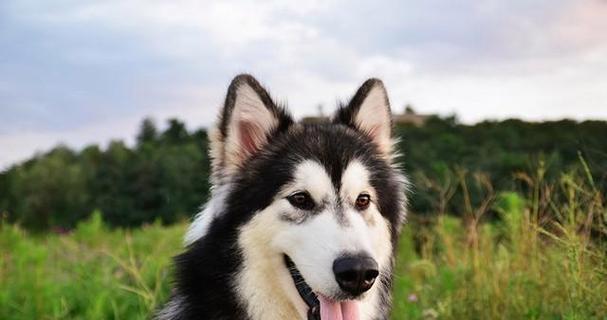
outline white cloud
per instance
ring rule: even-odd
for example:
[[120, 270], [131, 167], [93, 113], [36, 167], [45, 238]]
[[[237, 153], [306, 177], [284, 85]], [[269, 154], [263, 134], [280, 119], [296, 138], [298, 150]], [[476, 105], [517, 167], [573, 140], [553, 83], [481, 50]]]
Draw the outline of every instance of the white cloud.
[[[22, 159], [36, 150], [47, 149], [61, 141], [77, 147], [114, 138], [132, 138], [141, 118], [149, 114], [159, 120], [169, 117], [185, 118], [190, 127], [212, 124], [230, 78], [240, 72], [252, 72], [281, 100], [287, 100], [297, 117], [316, 111], [319, 103], [331, 112], [337, 100], [346, 100], [367, 77], [381, 77], [388, 87], [394, 111], [399, 111], [406, 102], [423, 112], [458, 113], [466, 123], [488, 118], [520, 117], [533, 120], [562, 118], [607, 118], [607, 60], [607, 18], [607, 3], [601, 0], [561, 1], [467, 1], [455, 3], [387, 1], [381, 4], [367, 4], [338, 1], [227, 1], [61, 0], [52, 1], [14, 0], [4, 4], [5, 21], [36, 31], [37, 37], [0, 32], [0, 44], [11, 44], [14, 53], [0, 62], [0, 99], [22, 103], [0, 112], [41, 104], [49, 114], [47, 121], [33, 115], [0, 137], [1, 160], [0, 166]], [[73, 122], [64, 128], [47, 128], [39, 121]], [[88, 110], [80, 104], [101, 108], [100, 100], [108, 110]], [[18, 45], [2, 39], [21, 39]], [[7, 111], [20, 116], [28, 113]]]

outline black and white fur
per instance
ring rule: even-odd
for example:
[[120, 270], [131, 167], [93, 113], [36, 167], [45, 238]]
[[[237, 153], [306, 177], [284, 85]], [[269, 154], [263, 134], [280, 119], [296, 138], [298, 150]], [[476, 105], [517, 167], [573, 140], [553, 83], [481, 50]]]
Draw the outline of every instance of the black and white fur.
[[[251, 75], [238, 75], [230, 85], [217, 126], [211, 134], [212, 178], [212, 195], [203, 212], [198, 215], [187, 233], [185, 252], [175, 258], [176, 270], [175, 286], [172, 298], [157, 315], [157, 319], [306, 319], [307, 306], [298, 293], [283, 259], [288, 254], [311, 289], [333, 299], [345, 298], [333, 278], [331, 264], [335, 258], [344, 253], [367, 252], [379, 263], [380, 274], [373, 287], [360, 298], [360, 319], [387, 319], [389, 315], [394, 254], [401, 226], [405, 218], [405, 178], [393, 163], [390, 108], [383, 82], [370, 78], [360, 88], [347, 105], [341, 106], [331, 122], [319, 124], [296, 123], [282, 106], [276, 105], [264, 88]], [[294, 208], [286, 198], [298, 190], [308, 192], [316, 205], [310, 211]], [[371, 204], [363, 211], [355, 210], [353, 203], [362, 191], [371, 195]]]

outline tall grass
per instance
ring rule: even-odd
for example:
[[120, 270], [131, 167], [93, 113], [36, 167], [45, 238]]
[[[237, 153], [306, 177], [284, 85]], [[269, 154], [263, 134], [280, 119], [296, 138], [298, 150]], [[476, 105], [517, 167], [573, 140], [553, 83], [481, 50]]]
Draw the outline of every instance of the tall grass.
[[165, 228], [157, 224], [151, 225], [132, 231], [106, 229], [99, 214], [94, 214], [90, 220], [81, 224], [69, 235], [32, 236], [15, 226], [1, 225], [0, 238], [0, 319], [148, 319], [152, 310], [168, 297], [171, 256], [181, 249], [181, 238], [185, 229], [183, 224]]
[[[604, 193], [597, 189], [582, 159], [582, 170], [564, 173], [555, 181], [545, 181], [545, 169], [542, 163], [533, 175], [518, 173], [517, 178], [524, 182], [526, 194], [511, 192], [494, 193], [483, 177], [460, 172], [458, 176], [467, 210], [462, 219], [456, 219], [443, 212], [432, 223], [421, 226], [413, 222], [406, 227], [400, 246], [396, 274], [394, 319], [607, 319], [607, 254], [605, 242], [607, 234], [607, 212], [605, 205]], [[486, 198], [478, 201], [475, 208], [465, 193], [470, 179], [486, 189]], [[499, 219], [482, 222], [487, 211], [498, 212]], [[414, 239], [409, 234], [418, 234]]]
[[[607, 319], [607, 260], [605, 242], [607, 238], [607, 214], [603, 192], [597, 188], [585, 167], [569, 173], [563, 173], [557, 180], [547, 181], [544, 168], [540, 167], [534, 174], [517, 173], [516, 177], [522, 184], [521, 192], [501, 192], [493, 190], [486, 176], [456, 169], [439, 207], [447, 209], [449, 201], [465, 201], [466, 211], [461, 219], [444, 212], [429, 220], [411, 216], [401, 239], [395, 271], [394, 319]], [[155, 224], [131, 231], [106, 228], [97, 213], [68, 234], [31, 235], [14, 225], [0, 225], [0, 319], [146, 319], [170, 295], [171, 257], [181, 250], [181, 238], [186, 227], [183, 223], [168, 227]], [[483, 188], [483, 199], [471, 199], [465, 192], [472, 187]], [[455, 187], [464, 197], [453, 197]]]

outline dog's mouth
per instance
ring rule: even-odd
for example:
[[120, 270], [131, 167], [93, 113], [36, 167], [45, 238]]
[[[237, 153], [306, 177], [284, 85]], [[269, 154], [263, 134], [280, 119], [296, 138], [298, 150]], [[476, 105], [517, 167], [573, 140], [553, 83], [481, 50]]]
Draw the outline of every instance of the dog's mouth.
[[295, 286], [301, 298], [308, 305], [308, 312], [307, 314], [308, 320], [358, 320], [359, 318], [358, 302], [350, 300], [336, 301], [319, 294], [315, 293], [307, 283], [294, 263], [287, 255], [284, 255], [285, 264], [290, 273]]

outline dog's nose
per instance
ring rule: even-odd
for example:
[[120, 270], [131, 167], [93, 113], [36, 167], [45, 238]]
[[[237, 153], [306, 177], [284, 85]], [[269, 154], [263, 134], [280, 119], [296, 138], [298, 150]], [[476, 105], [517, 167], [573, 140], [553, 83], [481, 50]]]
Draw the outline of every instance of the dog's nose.
[[336, 279], [341, 289], [355, 296], [357, 296], [369, 290], [372, 286], [379, 273], [377, 262], [372, 258], [368, 256], [347, 256], [336, 259], [333, 264], [333, 270]]

